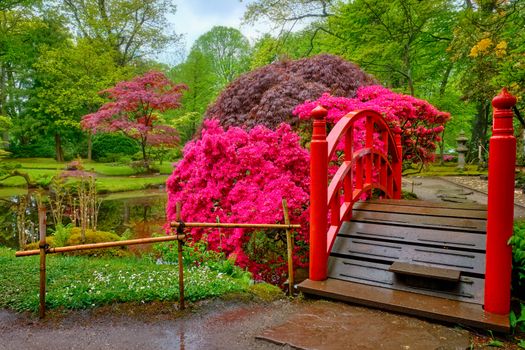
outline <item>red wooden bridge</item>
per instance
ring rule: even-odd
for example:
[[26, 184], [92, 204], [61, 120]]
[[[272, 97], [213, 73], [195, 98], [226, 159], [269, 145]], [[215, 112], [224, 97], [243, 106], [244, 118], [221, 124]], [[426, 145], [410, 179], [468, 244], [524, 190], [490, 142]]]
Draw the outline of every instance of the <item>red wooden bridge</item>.
[[[514, 98], [504, 90], [493, 100], [494, 112], [493, 134], [490, 141], [489, 170], [489, 197], [488, 206], [477, 204], [458, 204], [412, 200], [401, 200], [402, 149], [399, 135], [393, 135], [381, 115], [373, 111], [352, 112], [341, 119], [326, 136], [326, 110], [319, 106], [312, 113], [314, 123], [311, 147], [310, 266], [309, 278], [298, 286], [302, 292], [423, 317], [501, 331], [509, 331], [511, 268], [512, 254], [507, 242], [512, 233], [515, 150], [516, 146], [512, 125]], [[344, 139], [344, 155], [338, 157], [341, 164], [328, 185], [328, 169], [337, 147]], [[355, 126], [364, 124], [365, 134], [364, 144], [354, 145]], [[378, 194], [385, 199], [362, 201], [363, 195]]]

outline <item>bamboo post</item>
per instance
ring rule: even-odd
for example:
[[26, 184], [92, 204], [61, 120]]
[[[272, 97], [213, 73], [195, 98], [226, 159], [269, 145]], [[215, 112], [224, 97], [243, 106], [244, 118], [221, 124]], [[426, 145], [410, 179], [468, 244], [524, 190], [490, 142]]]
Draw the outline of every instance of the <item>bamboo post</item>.
[[[178, 254], [179, 276], [179, 306], [180, 310], [185, 310], [184, 291], [184, 286], [183, 263], [182, 255], [183, 249], [183, 241], [180, 239], [178, 239]], [[177, 201], [176, 206], [176, 217], [177, 221], [182, 222], [181, 215], [181, 203]], [[182, 234], [184, 227], [180, 224], [177, 229], [177, 234]]]
[[[287, 248], [288, 270], [289, 295], [293, 297], [294, 281], [293, 257], [293, 243], [291, 234], [290, 230], [286, 227]], [[286, 199], [283, 198], [282, 201], [284, 220], [285, 224], [288, 225], [290, 224], [289, 213]]]
[[42, 320], [45, 316], [45, 311], [46, 289], [46, 250], [47, 246], [46, 239], [46, 209], [45, 205], [39, 204], [38, 208], [39, 230], [40, 240], [39, 244], [40, 264], [40, 278], [39, 301], [39, 316]]

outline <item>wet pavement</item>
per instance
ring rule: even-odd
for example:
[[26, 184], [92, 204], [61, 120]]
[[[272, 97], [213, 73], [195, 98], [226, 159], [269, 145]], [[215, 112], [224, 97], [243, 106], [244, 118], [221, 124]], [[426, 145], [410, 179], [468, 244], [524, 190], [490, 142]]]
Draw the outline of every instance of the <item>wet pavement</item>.
[[175, 311], [175, 304], [165, 303], [161, 305], [129, 305], [121, 304], [91, 310], [68, 312], [64, 315], [54, 311], [45, 321], [40, 321], [36, 316], [15, 314], [7, 311], [0, 311], [0, 349], [66, 350], [123, 349], [185, 349], [343, 349], [467, 349], [469, 344], [469, 332], [414, 318], [341, 303], [319, 300], [302, 300], [296, 301], [280, 300], [267, 303], [213, 300], [200, 303], [182, 313]]
[[[474, 203], [487, 204], [487, 193], [480, 191], [473, 188], [461, 185], [445, 178], [433, 177], [412, 177], [403, 179], [403, 189], [415, 193], [420, 200], [441, 201], [459, 203]], [[518, 205], [514, 205], [514, 217], [517, 218], [525, 217], [525, 207]]]
[[284, 324], [264, 331], [258, 338], [284, 345], [288, 344], [297, 349], [316, 349], [325, 350], [348, 349], [458, 349], [467, 349], [470, 343], [468, 331], [446, 327], [438, 324], [434, 324], [410, 317], [365, 308], [330, 302], [319, 302], [307, 305], [294, 315]]

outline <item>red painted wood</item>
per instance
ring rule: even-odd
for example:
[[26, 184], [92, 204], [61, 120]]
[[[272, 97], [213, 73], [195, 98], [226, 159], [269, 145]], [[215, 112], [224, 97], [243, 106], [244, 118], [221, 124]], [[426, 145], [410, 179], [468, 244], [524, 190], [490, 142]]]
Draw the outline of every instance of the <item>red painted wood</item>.
[[492, 104], [494, 108], [493, 117], [493, 133], [490, 139], [489, 168], [488, 195], [486, 270], [484, 307], [485, 311], [497, 314], [508, 314], [510, 310], [510, 294], [512, 253], [511, 248], [507, 243], [513, 231], [514, 183], [515, 160], [516, 154], [516, 140], [513, 134], [513, 115], [512, 108], [516, 103], [516, 98], [503, 89], [501, 93], [493, 99]]
[[[377, 112], [368, 110], [352, 112], [343, 117], [333, 128], [327, 137], [326, 132], [326, 110], [319, 106], [311, 112], [314, 120], [314, 127], [311, 145], [311, 195], [310, 218], [311, 222], [310, 235], [310, 279], [318, 281], [326, 279], [327, 275], [327, 258], [338, 232], [343, 222], [352, 219], [352, 207], [361, 197], [364, 193], [368, 193], [374, 189], [378, 189], [383, 192], [386, 198], [400, 198], [401, 190], [401, 146], [399, 136], [394, 137], [382, 116]], [[334, 156], [337, 145], [343, 137], [345, 141], [344, 160], [328, 187], [328, 169], [329, 161]], [[354, 126], [360, 121], [365, 121], [365, 134], [364, 147], [356, 152], [353, 143]], [[373, 141], [376, 132], [385, 145], [383, 150], [376, 148]], [[373, 174], [377, 170], [378, 178], [374, 179]], [[330, 211], [330, 228], [327, 220]]]
[[313, 110], [311, 115], [314, 119], [312, 140], [311, 145], [310, 175], [311, 179], [310, 190], [310, 256], [309, 275], [311, 280], [320, 281], [327, 279], [327, 255], [326, 251], [327, 217], [328, 213], [327, 200], [328, 172], [328, 143], [326, 137], [326, 120], [327, 110], [320, 106]]

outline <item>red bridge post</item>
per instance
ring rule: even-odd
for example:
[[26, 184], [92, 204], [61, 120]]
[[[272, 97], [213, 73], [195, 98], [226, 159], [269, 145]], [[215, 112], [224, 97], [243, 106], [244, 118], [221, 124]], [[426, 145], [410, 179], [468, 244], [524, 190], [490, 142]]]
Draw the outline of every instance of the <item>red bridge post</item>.
[[510, 294], [512, 253], [511, 248], [507, 243], [513, 231], [514, 193], [515, 164], [516, 152], [516, 140], [513, 134], [513, 115], [512, 108], [516, 103], [516, 98], [509, 94], [505, 88], [492, 100], [493, 110], [493, 132], [489, 145], [489, 166], [487, 227], [486, 248], [486, 264], [484, 308], [487, 312], [498, 314], [508, 314], [510, 310]]
[[311, 156], [310, 163], [310, 177], [311, 181], [310, 188], [310, 252], [309, 279], [316, 281], [321, 281], [327, 279], [327, 215], [328, 211], [327, 202], [328, 170], [328, 143], [326, 139], [326, 120], [327, 110], [320, 106], [311, 111], [311, 116], [314, 118], [312, 139], [310, 147]]

